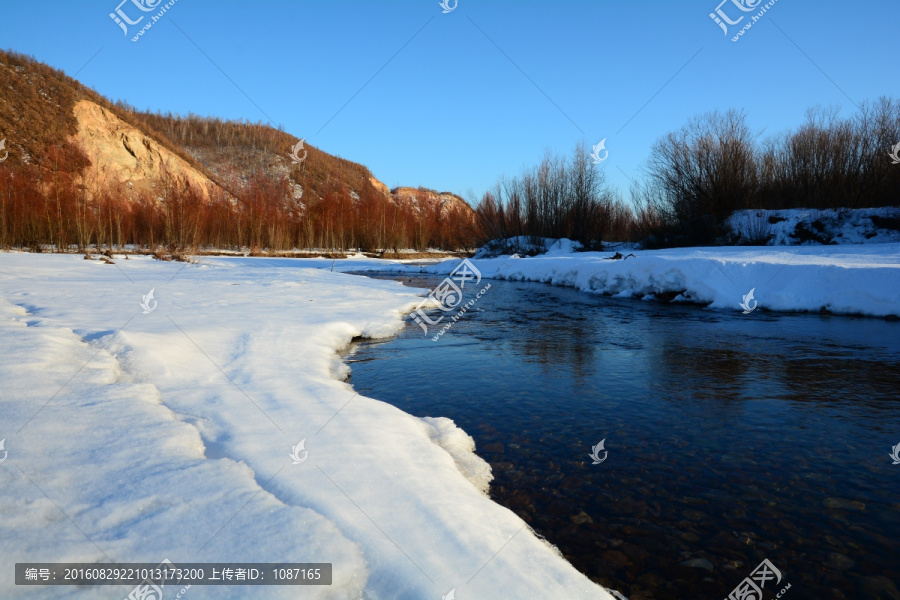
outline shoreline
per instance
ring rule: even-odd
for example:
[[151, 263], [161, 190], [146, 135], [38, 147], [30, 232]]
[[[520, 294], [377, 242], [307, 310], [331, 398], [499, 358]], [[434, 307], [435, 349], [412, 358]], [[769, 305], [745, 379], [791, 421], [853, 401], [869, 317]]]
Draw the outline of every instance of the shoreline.
[[[747, 305], [753, 311], [789, 314], [793, 313], [880, 318], [890, 321], [900, 321], [900, 243], [874, 245], [838, 246], [686, 248], [663, 250], [634, 250], [635, 259], [610, 261], [609, 253], [597, 252], [571, 253], [551, 253], [527, 258], [509, 257], [470, 260], [486, 279], [547, 283], [610, 297], [686, 303], [711, 309], [742, 311], [743, 297], [754, 291]], [[432, 265], [380, 265], [383, 272], [415, 272], [434, 275], [446, 275], [457, 265], [453, 260]], [[373, 265], [361, 265], [355, 271], [376, 270]]]
[[[184, 265], [141, 258], [109, 265], [75, 256], [0, 254], [0, 297], [16, 318], [3, 340], [10, 348], [1, 367], [6, 385], [3, 398], [11, 423], [28, 427], [5, 434], [10, 457], [0, 470], [10, 478], [1, 495], [11, 508], [4, 523], [10, 542], [4, 555], [8, 560], [50, 560], [64, 553], [102, 561], [102, 555], [76, 530], [70, 539], [49, 525], [41, 526], [37, 538], [28, 507], [13, 500], [40, 495], [15, 465], [32, 475], [116, 561], [235, 559], [238, 554], [263, 563], [298, 555], [343, 566], [332, 590], [308, 590], [313, 598], [324, 594], [439, 597], [454, 589], [471, 597], [501, 597], [516, 589], [544, 596], [604, 600], [613, 598], [532, 533], [521, 519], [482, 493], [488, 465], [474, 453], [473, 439], [447, 418], [418, 418], [358, 392], [339, 377], [348, 368], [337, 353], [356, 337], [388, 338], [401, 329], [403, 316], [422, 298], [401, 284], [328, 272], [330, 261], [315, 259], [317, 270], [292, 259], [210, 258]], [[288, 597], [291, 589], [221, 589], [223, 598]], [[67, 486], [69, 474], [87, 463], [92, 486]], [[57, 332], [77, 353], [50, 354]], [[149, 520], [131, 518], [147, 504], [155, 507]], [[12, 589], [10, 578], [0, 577], [0, 589]], [[49, 397], [50, 406], [27, 423]], [[141, 296], [153, 311], [141, 313]], [[149, 289], [157, 289], [152, 303], [145, 300]], [[179, 474], [177, 485], [170, 483], [173, 467]], [[152, 526], [156, 534], [149, 538], [143, 528]], [[65, 422], [66, 436], [54, 435]]]

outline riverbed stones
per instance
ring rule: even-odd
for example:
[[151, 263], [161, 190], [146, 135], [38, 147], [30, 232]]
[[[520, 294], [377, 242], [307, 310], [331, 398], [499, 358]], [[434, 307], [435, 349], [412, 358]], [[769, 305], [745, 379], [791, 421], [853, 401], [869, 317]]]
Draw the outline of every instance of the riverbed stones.
[[589, 515], [583, 511], [582, 511], [577, 514], [572, 516], [571, 519], [575, 524], [581, 525], [587, 523], [593, 523], [593, 519]]
[[835, 552], [829, 553], [826, 565], [837, 570], [844, 571], [851, 569], [855, 566], [855, 561], [850, 558], [847, 555]]
[[823, 504], [826, 508], [856, 511], [865, 511], [866, 507], [865, 503], [858, 501], [840, 498], [830, 498], [832, 497], [824, 499]]
[[858, 578], [858, 584], [861, 595], [860, 600], [900, 600], [900, 592], [892, 580], [884, 576], [867, 576]]
[[693, 558], [682, 562], [678, 564], [681, 566], [700, 569], [706, 570], [711, 573], [714, 571], [714, 566], [710, 560], [703, 558]]

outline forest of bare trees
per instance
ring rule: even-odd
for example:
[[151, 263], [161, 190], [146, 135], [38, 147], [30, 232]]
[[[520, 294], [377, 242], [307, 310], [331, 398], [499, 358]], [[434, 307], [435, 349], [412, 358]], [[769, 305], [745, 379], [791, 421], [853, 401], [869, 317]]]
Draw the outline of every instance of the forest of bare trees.
[[585, 146], [580, 143], [569, 157], [547, 155], [538, 166], [525, 172], [521, 176], [502, 181], [484, 195], [477, 209], [482, 241], [487, 241], [519, 236], [538, 238], [568, 238], [582, 243], [585, 248], [598, 248], [603, 239], [625, 239], [630, 235], [631, 210], [607, 187], [603, 172], [595, 168]]
[[[91, 162], [72, 144], [48, 144], [37, 162], [6, 162], [0, 172], [0, 246], [33, 247], [50, 244], [58, 248], [110, 246], [286, 250], [300, 248], [334, 249], [467, 248], [491, 240], [520, 236], [574, 239], [588, 248], [599, 248], [604, 240], [644, 240], [649, 247], [715, 243], [722, 233], [722, 222], [736, 209], [855, 208], [897, 205], [900, 194], [900, 167], [892, 164], [887, 152], [900, 138], [900, 101], [885, 98], [864, 104], [851, 117], [841, 118], [836, 109], [813, 108], [800, 128], [759, 142], [741, 111], [706, 113], [657, 141], [646, 164], [644, 181], [632, 188], [632, 207], [622, 201], [580, 144], [569, 157], [547, 155], [539, 165], [514, 178], [503, 180], [481, 198], [474, 223], [464, 214], [448, 212], [435, 195], [419, 189], [414, 202], [397, 202], [371, 186], [365, 168], [311, 148], [309, 163], [280, 170], [262, 167], [221, 178], [232, 183], [208, 190], [208, 198], [176, 177], [165, 175], [151, 194], [135, 193], [124, 186], [104, 187], [92, 178]], [[231, 164], [241, 152], [272, 152], [295, 138], [266, 126], [191, 117], [185, 126], [175, 117], [131, 113], [131, 119], [191, 147], [220, 148], [220, 163]], [[350, 191], [346, 181], [356, 182], [362, 193]], [[304, 193], [298, 198], [296, 180]]]
[[591, 164], [583, 146], [577, 147], [571, 158], [548, 156], [538, 166], [513, 179], [501, 181], [483, 197], [477, 209], [483, 241], [514, 236], [566, 237], [596, 248], [605, 240], [644, 242], [647, 247], [710, 244], [722, 239], [724, 221], [737, 209], [835, 208], [867, 208], [900, 205], [900, 166], [893, 164], [888, 152], [900, 141], [900, 99], [882, 98], [874, 102], [863, 102], [851, 116], [841, 118], [839, 108], [810, 108], [805, 122], [796, 130], [762, 140], [748, 125], [746, 114], [740, 111], [712, 112], [694, 118], [678, 130], [665, 135], [653, 145], [641, 180], [631, 188], [631, 205], [623, 203], [606, 184], [601, 168]]
[[[900, 99], [884, 98], [863, 103], [845, 117], [835, 108], [813, 108], [799, 128], [764, 139], [750, 128], [746, 114], [736, 110], [703, 114], [656, 141], [627, 204], [606, 182], [604, 167], [593, 164], [584, 144], [577, 146], [570, 156], [546, 155], [540, 164], [511, 179], [504, 179], [484, 195], [474, 215], [464, 204], [444, 203], [439, 194], [419, 188], [411, 197], [392, 197], [364, 166], [307, 146], [305, 161], [293, 165], [286, 155], [298, 139], [267, 124], [226, 121], [217, 118], [142, 112], [123, 103], [114, 104], [57, 70], [18, 53], [0, 51], [0, 85], [9, 90], [0, 123], [9, 157], [0, 164], [0, 247], [82, 249], [103, 246], [289, 250], [293, 249], [366, 250], [442, 248], [448, 250], [472, 248], [488, 241], [518, 236], [573, 239], [592, 249], [607, 241], [642, 241], [649, 247], [716, 243], [722, 240], [723, 222], [734, 210], [755, 209], [880, 207], [900, 204], [900, 165], [892, 164], [888, 151], [900, 141]], [[203, 191], [166, 172], [150, 189], [139, 190], [98, 175], [101, 165], [94, 164], [74, 141], [78, 126], [72, 107], [83, 98], [97, 103], [216, 183]]]
[[[287, 155], [298, 138], [265, 124], [229, 121], [216, 118], [142, 112], [124, 103], [113, 103], [59, 71], [20, 53], [0, 51], [0, 86], [10, 91], [0, 115], [0, 139], [5, 137], [8, 154], [0, 166], [0, 248], [52, 246], [58, 250], [132, 246], [154, 249], [162, 245], [174, 249], [269, 249], [374, 250], [433, 247], [454, 250], [471, 247], [475, 240], [472, 213], [467, 207], [445, 208], [435, 193], [419, 189], [410, 201], [395, 201], [386, 190], [377, 186], [368, 168], [307, 145], [303, 162], [294, 165]], [[196, 189], [163, 168], [162, 177], [139, 189], [100, 175], [104, 165], [95, 164], [73, 140], [78, 128], [73, 106], [80, 100], [92, 101], [144, 134], [145, 142], [158, 144], [216, 183], [207, 190]]]
[[637, 238], [650, 238], [659, 245], [711, 243], [720, 235], [722, 221], [735, 210], [745, 209], [834, 208], [864, 208], [897, 205], [900, 201], [900, 171], [888, 156], [892, 146], [900, 141], [900, 100], [882, 98], [875, 102], [865, 102], [850, 116], [841, 119], [838, 108], [813, 108], [808, 111], [806, 121], [796, 130], [759, 141], [748, 125], [746, 114], [736, 111], [707, 113], [690, 121], [682, 128], [661, 138], [652, 148], [643, 183], [632, 188], [632, 198], [637, 210], [635, 225]]
[[443, 248], [453, 250], [472, 246], [473, 222], [463, 214], [449, 213], [423, 189], [413, 205], [397, 203], [381, 194], [367, 192], [353, 196], [341, 183], [328, 188], [322, 198], [296, 199], [290, 179], [261, 171], [252, 174], [235, 195], [213, 186], [207, 200], [200, 191], [172, 175], [164, 174], [153, 193], [135, 194], [124, 185], [105, 187], [93, 184], [89, 169], [68, 169], [61, 161], [40, 165], [9, 165], [0, 170], [0, 246], [34, 248], [52, 244], [56, 249], [83, 250], [100, 247], [122, 248], [126, 245], [150, 249], [162, 246], [174, 250], [196, 249], [235, 249], [268, 250], [317, 249], [344, 251], [355, 247], [364, 250]]

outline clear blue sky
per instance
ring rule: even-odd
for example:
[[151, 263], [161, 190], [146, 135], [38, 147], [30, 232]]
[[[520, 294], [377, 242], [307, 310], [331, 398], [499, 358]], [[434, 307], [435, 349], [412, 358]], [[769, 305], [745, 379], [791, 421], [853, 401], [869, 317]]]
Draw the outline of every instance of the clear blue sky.
[[[64, 70], [111, 99], [123, 99], [140, 108], [270, 122], [326, 151], [364, 164], [388, 186], [417, 185], [479, 196], [499, 178], [538, 162], [546, 149], [567, 153], [581, 139], [593, 145], [605, 138], [610, 157], [599, 167], [624, 194], [639, 173], [654, 141], [692, 116], [715, 109], [743, 108], [756, 130], [774, 133], [796, 126], [812, 105], [841, 105], [848, 115], [860, 101], [884, 95], [900, 97], [900, 49], [896, 24], [900, 23], [900, 1], [888, 0], [858, 2], [779, 0], [736, 44], [708, 17], [720, 0], [647, 1], [603, 0], [560, 2], [458, 0], [457, 9], [444, 15], [437, 0], [352, 1], [300, 0], [295, 1], [179, 0], [136, 44], [129, 39], [148, 19], [131, 28], [128, 38], [109, 16], [121, 0], [39, 1], [6, 0], [0, 10], [0, 44]], [[721, 8], [732, 20], [747, 14], [734, 33], [756, 12], [743, 13], [729, 0]], [[121, 8], [133, 21], [142, 13], [128, 0]]]

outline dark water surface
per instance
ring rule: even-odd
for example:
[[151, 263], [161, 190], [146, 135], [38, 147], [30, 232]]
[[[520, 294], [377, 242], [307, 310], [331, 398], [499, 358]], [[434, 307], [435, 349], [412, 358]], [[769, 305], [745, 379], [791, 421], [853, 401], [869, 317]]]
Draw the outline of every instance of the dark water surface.
[[[349, 357], [355, 389], [414, 415], [450, 417], [476, 440], [477, 453], [493, 466], [492, 498], [515, 512], [592, 579], [633, 599], [723, 599], [767, 557], [783, 574], [779, 586], [769, 581], [762, 592], [767, 600], [790, 584], [784, 599], [900, 599], [900, 468], [888, 456], [900, 439], [900, 323], [875, 319], [710, 311], [695, 307], [601, 297], [540, 284], [491, 281], [491, 290], [436, 343], [411, 322], [397, 340], [359, 343]], [[390, 276], [418, 287], [432, 288], [441, 278]], [[588, 452], [604, 438], [608, 459], [594, 466]]]

